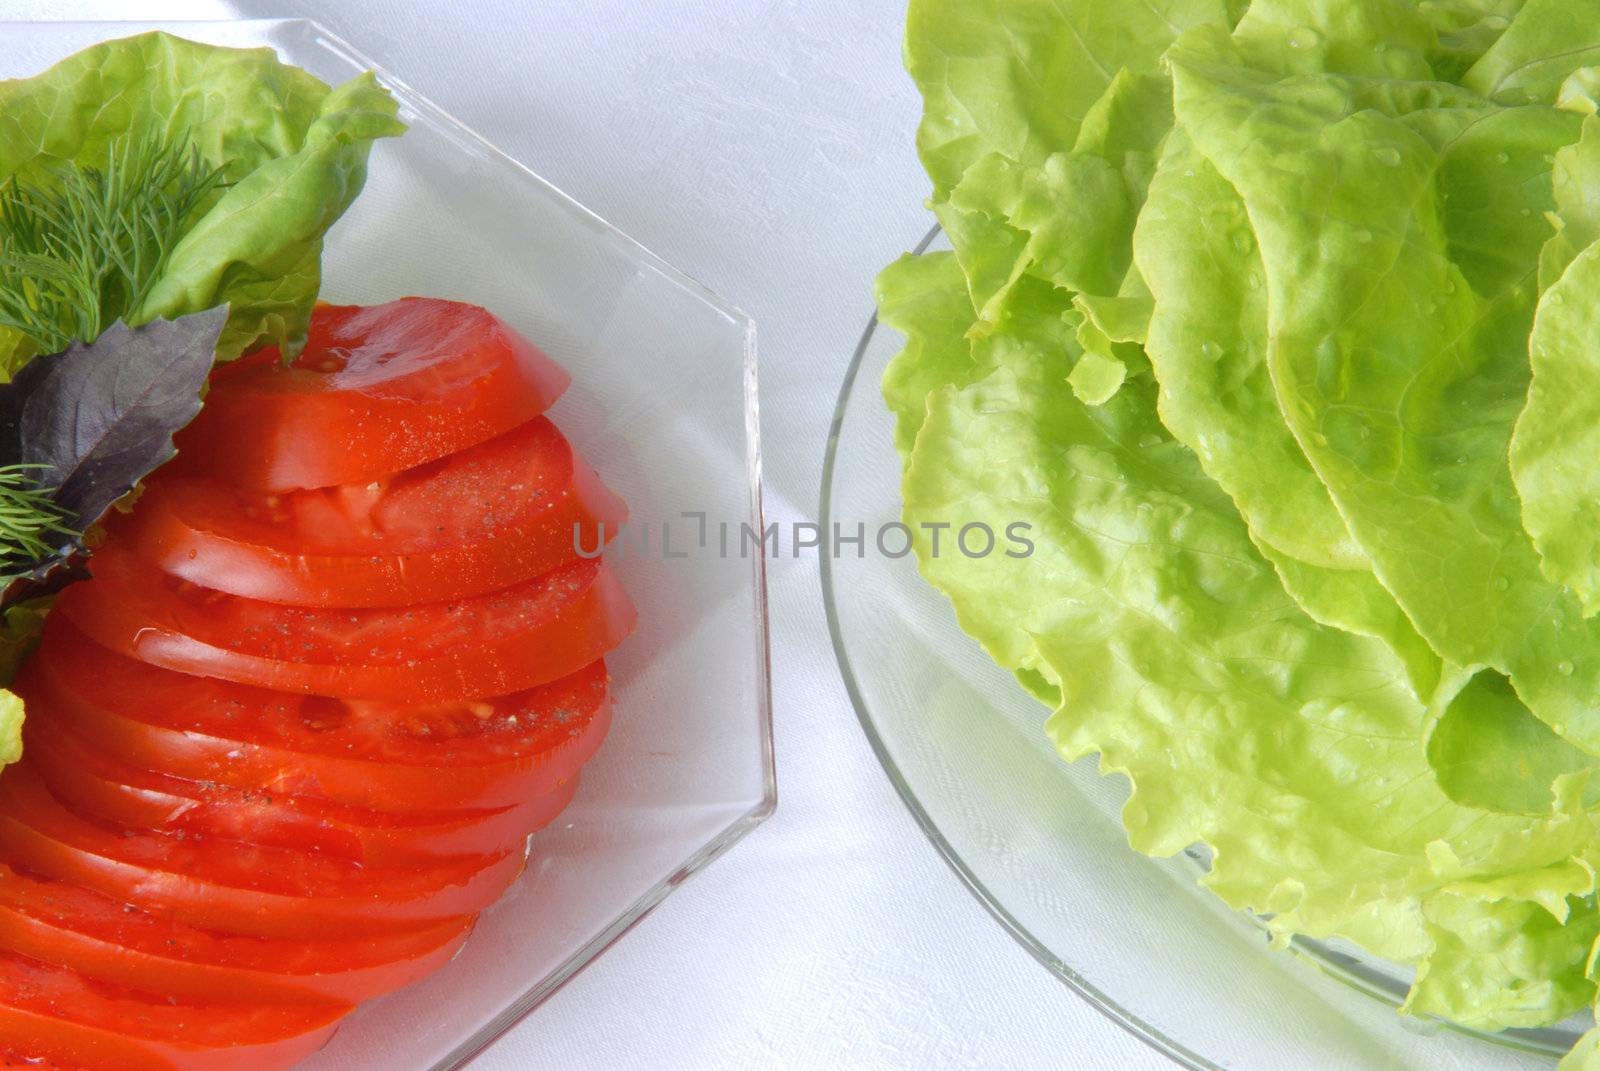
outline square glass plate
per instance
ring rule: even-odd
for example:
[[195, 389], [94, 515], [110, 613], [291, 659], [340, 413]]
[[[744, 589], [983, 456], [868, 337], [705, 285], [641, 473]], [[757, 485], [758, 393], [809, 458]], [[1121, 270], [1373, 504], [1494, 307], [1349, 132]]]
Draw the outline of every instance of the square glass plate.
[[[369, 304], [416, 293], [485, 305], [571, 370], [573, 385], [551, 415], [598, 472], [631, 506], [634, 551], [609, 555], [639, 610], [639, 630], [613, 657], [615, 724], [566, 813], [534, 838], [528, 870], [509, 894], [486, 914], [454, 963], [423, 983], [360, 1009], [324, 1051], [301, 1065], [307, 1071], [395, 1071], [400, 1067], [441, 1071], [460, 1066], [502, 1034], [683, 882], [770, 814], [775, 804], [764, 571], [761, 556], [739, 554], [741, 524], [762, 530], [754, 326], [745, 315], [652, 254], [409, 88], [351, 46], [306, 19], [178, 23], [16, 23], [0, 25], [0, 77], [28, 76], [95, 42], [157, 28], [221, 45], [273, 47], [282, 58], [334, 84], [370, 67], [398, 98], [409, 132], [374, 146], [365, 192], [332, 231], [325, 256], [323, 298]], [[720, 553], [717, 525], [732, 531], [728, 554]], [[670, 529], [673, 558], [662, 555], [662, 525]], [[699, 520], [704, 515], [711, 537], [698, 546]]]

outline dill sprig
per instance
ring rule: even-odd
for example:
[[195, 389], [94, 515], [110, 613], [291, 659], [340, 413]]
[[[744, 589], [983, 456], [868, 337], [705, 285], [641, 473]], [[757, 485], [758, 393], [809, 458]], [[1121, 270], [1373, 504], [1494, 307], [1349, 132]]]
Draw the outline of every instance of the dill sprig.
[[[208, 167], [190, 141], [169, 144], [153, 130], [140, 137], [123, 136], [109, 143], [104, 168], [63, 165], [30, 182], [13, 176], [0, 186], [0, 324], [28, 337], [38, 353], [60, 353], [76, 342], [92, 343], [116, 320], [130, 315], [145, 302], [201, 201], [221, 183], [222, 169]], [[39, 562], [52, 560], [63, 541], [79, 534], [67, 525], [68, 515], [52, 498], [55, 489], [37, 485], [39, 465], [0, 465], [0, 583], [25, 575]]]
[[0, 323], [30, 337], [42, 353], [60, 352], [74, 341], [92, 342], [114, 321], [139, 309], [163, 271], [192, 214], [209, 192], [221, 184], [222, 169], [208, 167], [190, 141], [168, 145], [156, 131], [135, 139], [125, 136], [110, 142], [104, 168], [64, 166], [39, 183], [19, 182], [15, 175], [0, 187]]
[[66, 513], [51, 498], [54, 489], [38, 486], [37, 471], [47, 466], [29, 464], [0, 465], [0, 582], [7, 582], [28, 574], [36, 562], [53, 559], [64, 538], [75, 539], [78, 533], [66, 525]]

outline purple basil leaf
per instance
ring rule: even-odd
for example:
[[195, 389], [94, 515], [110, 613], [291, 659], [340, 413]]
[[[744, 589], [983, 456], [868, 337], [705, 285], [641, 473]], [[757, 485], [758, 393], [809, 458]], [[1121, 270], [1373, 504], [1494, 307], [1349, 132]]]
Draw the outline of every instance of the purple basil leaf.
[[[62, 353], [38, 357], [21, 369], [10, 383], [0, 385], [0, 464], [38, 465], [36, 480], [65, 515], [64, 524], [80, 533], [99, 520], [116, 500], [129, 493], [140, 480], [176, 454], [172, 435], [192, 420], [201, 408], [200, 392], [213, 363], [216, 343], [228, 316], [226, 306], [169, 320], [157, 320], [131, 329], [118, 320], [92, 343], [75, 343]], [[82, 548], [81, 539], [62, 536], [55, 554], [32, 563], [27, 575], [37, 581]]]

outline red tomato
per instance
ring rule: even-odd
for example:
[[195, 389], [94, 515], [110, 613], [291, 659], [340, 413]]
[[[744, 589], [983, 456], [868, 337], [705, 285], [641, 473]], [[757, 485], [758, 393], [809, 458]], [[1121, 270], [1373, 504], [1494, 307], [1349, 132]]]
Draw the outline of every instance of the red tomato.
[[600, 559], [578, 560], [516, 587], [466, 599], [395, 609], [338, 610], [286, 607], [224, 594], [169, 577], [107, 544], [92, 560], [93, 579], [68, 587], [53, 610], [103, 645], [164, 668], [285, 691], [420, 704], [503, 695], [556, 680], [592, 663], [621, 642], [634, 626], [635, 612], [614, 576]]
[[222, 1005], [199, 1002], [174, 1002], [156, 995], [85, 979], [73, 971], [11, 954], [0, 953], [0, 1034], [8, 1048], [25, 1059], [41, 1059], [94, 1071], [266, 1071], [286, 1068], [324, 1046], [349, 1008], [343, 1005]]
[[287, 368], [273, 348], [217, 368], [201, 415], [177, 436], [182, 468], [214, 476], [239, 487], [268, 491], [363, 483], [464, 450], [543, 414], [568, 385], [569, 376], [529, 342], [482, 308], [438, 299], [406, 298], [376, 307], [322, 306], [313, 311], [306, 350]]
[[437, 861], [426, 867], [381, 868], [284, 849], [142, 831], [119, 830], [77, 816], [55, 800], [26, 759], [0, 774], [0, 854], [37, 876], [74, 883], [198, 928], [251, 936], [322, 939], [402, 930], [476, 912], [490, 905], [515, 879], [525, 862], [520, 852]]
[[626, 516], [626, 506], [604, 486], [548, 420], [540, 418], [480, 445], [381, 482], [270, 495], [248, 494], [216, 479], [159, 476], [151, 480], [135, 511], [113, 529], [112, 537], [169, 573], [206, 587], [264, 601], [318, 607], [381, 607], [456, 599], [506, 588], [535, 577], [592, 550], [615, 535]]
[[70, 728], [69, 718], [53, 716], [50, 706], [40, 703], [25, 728], [26, 754], [56, 797], [80, 814], [126, 828], [140, 828], [318, 852], [372, 864], [414, 863], [442, 855], [497, 854], [520, 849], [527, 836], [552, 821], [570, 801], [577, 787], [577, 774], [553, 790], [519, 805], [493, 810], [389, 814], [345, 806], [312, 797], [279, 794], [259, 787], [241, 788], [211, 780], [193, 781], [133, 766], [88, 743]]
[[472, 929], [471, 918], [458, 918], [395, 934], [312, 941], [229, 936], [203, 931], [145, 912], [71, 883], [38, 879], [0, 864], [0, 949], [73, 970], [86, 977], [187, 1001], [214, 1003], [355, 1003], [394, 991], [433, 972], [452, 958]]
[[295, 796], [311, 796], [370, 811], [429, 814], [514, 807], [559, 790], [596, 751], [610, 723], [610, 705], [605, 664], [599, 661], [557, 682], [492, 700], [419, 707], [296, 696], [174, 673], [112, 653], [83, 637], [65, 618], [52, 614], [39, 649], [13, 686], [27, 703], [39, 728], [61, 721], [78, 737], [132, 765], [187, 780]]

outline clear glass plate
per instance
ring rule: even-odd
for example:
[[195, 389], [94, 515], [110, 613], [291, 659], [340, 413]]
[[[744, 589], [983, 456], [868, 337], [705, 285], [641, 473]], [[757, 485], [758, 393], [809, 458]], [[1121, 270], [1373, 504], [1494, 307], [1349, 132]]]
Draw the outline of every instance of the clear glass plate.
[[[1047, 712], [960, 630], [948, 601], [919, 578], [914, 560], [871, 553], [822, 559], [823, 595], [838, 662], [867, 737], [907, 806], [939, 851], [984, 905], [1048, 970], [1116, 1022], [1186, 1068], [1448, 1069], [1453, 1071], [1549, 1068], [1586, 1025], [1579, 1020], [1549, 1031], [1515, 1031], [1491, 1037], [1396, 1014], [1407, 983], [1400, 969], [1345, 946], [1298, 941], [1290, 953], [1271, 952], [1263, 928], [1197, 886], [1204, 855], [1152, 861], [1129, 848], [1119, 819], [1126, 781], [1098, 775], [1092, 759], [1069, 765], [1060, 759], [1042, 731]], [[875, 527], [899, 519], [900, 468], [878, 384], [904, 339], [873, 320], [868, 324], [841, 390], [825, 459], [820, 524]], [[935, 229], [918, 248], [946, 247]], [[1074, 1042], [1060, 1039], [1063, 1059]]]
[[[775, 801], [763, 560], [737, 553], [739, 524], [761, 525], [754, 326], [746, 316], [635, 243], [314, 23], [302, 19], [227, 22], [0, 24], [0, 77], [27, 76], [94, 42], [156, 28], [219, 44], [274, 47], [281, 57], [333, 83], [372, 67], [399, 99], [410, 130], [373, 150], [366, 190], [332, 233], [324, 263], [326, 299], [376, 303], [409, 293], [451, 297], [486, 306], [530, 337], [572, 372], [574, 385], [551, 414], [608, 483], [626, 498], [650, 549], [612, 557], [639, 610], [639, 630], [610, 661], [616, 686], [614, 729], [585, 774], [575, 802], [554, 826], [536, 835], [528, 871], [507, 898], [487, 912], [457, 961], [427, 981], [360, 1010], [304, 1071], [448, 1070], [464, 1064], [578, 971], [667, 895], [771, 813]], [[720, 555], [714, 527], [725, 522], [735, 532], [731, 554]], [[696, 547], [698, 523], [682, 514], [704, 514], [714, 537]], [[661, 524], [670, 528], [673, 558], [661, 554]]]

